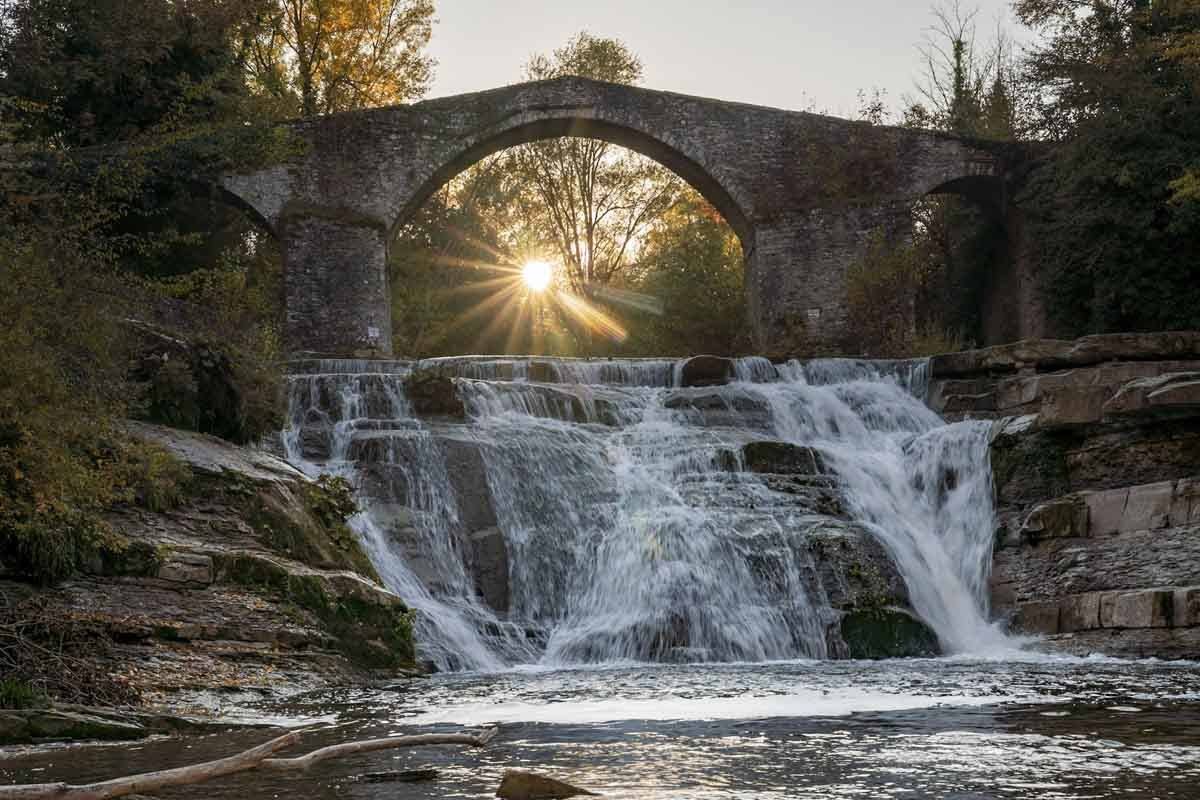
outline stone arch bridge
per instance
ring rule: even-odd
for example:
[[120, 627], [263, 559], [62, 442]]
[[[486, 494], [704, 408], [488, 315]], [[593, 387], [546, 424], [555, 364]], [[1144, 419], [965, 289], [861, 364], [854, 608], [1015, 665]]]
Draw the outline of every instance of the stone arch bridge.
[[337, 114], [288, 124], [307, 146], [295, 161], [250, 174], [226, 176], [223, 187], [255, 212], [279, 238], [284, 258], [287, 311], [286, 344], [294, 356], [387, 356], [391, 354], [391, 310], [386, 263], [388, 247], [395, 231], [444, 183], [488, 154], [519, 144], [559, 136], [595, 137], [635, 150], [665, 165], [695, 187], [722, 213], [741, 239], [746, 261], [746, 298], [755, 342], [761, 352], [828, 353], [854, 347], [845, 312], [846, 273], [877, 231], [903, 237], [912, 204], [928, 193], [949, 191], [999, 198], [999, 161], [982, 145], [934, 133], [876, 126], [825, 116], [694, 97], [575, 78], [562, 78], [406, 105]]

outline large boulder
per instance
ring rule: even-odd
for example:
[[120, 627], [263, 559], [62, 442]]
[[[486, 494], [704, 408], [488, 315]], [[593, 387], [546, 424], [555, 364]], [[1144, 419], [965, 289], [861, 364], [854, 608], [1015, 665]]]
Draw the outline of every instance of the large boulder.
[[580, 796], [595, 796], [595, 793], [580, 788], [559, 780], [525, 770], [506, 770], [496, 796], [505, 800], [558, 800]]
[[728, 358], [706, 355], [702, 355], [687, 359], [682, 365], [680, 375], [680, 385], [684, 387], [696, 387], [725, 385], [734, 380], [736, 371], [734, 361]]

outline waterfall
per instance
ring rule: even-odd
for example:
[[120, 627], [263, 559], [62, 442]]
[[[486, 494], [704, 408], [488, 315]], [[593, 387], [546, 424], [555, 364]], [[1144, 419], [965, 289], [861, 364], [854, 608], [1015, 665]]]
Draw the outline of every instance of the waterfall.
[[[987, 622], [986, 589], [994, 524], [985, 424], [945, 424], [924, 405], [927, 363], [824, 360], [776, 365], [760, 357], [735, 360], [732, 384], [683, 388], [683, 363], [667, 360], [597, 360], [467, 357], [418, 362], [304, 362], [289, 376], [289, 425], [283, 436], [287, 456], [311, 474], [332, 471], [356, 486], [364, 510], [351, 521], [384, 582], [414, 609], [420, 653], [442, 669], [495, 669], [514, 664], [634, 661], [727, 661], [830, 657], [837, 642], [835, 609], [809, 538], [823, 531], [865, 530], [882, 544], [905, 580], [912, 607], [950, 651], [971, 652], [1003, 644], [1003, 636]], [[420, 422], [404, 397], [404, 378], [415, 368], [453, 375], [467, 419]], [[814, 449], [833, 474], [781, 480], [746, 468], [743, 447], [766, 439]], [[488, 598], [479, 575], [497, 561], [479, 543], [504, 550], [503, 598]], [[836, 493], [840, 519], [814, 509], [813, 499]]]
[[[386, 587], [403, 598], [415, 613], [414, 634], [424, 656], [441, 669], [496, 670], [508, 663], [535, 657], [522, 632], [499, 620], [477, 600], [455, 534], [459, 523], [456, 499], [443, 459], [428, 430], [413, 418], [403, 393], [402, 380], [410, 371], [406, 365], [366, 362], [318, 361], [314, 371], [288, 377], [289, 424], [282, 437], [287, 458], [311, 476], [326, 473], [346, 478], [357, 489], [361, 510], [349, 521]], [[391, 533], [405, 532], [401, 544]], [[484, 632], [491, 632], [493, 641], [485, 642]], [[315, 433], [316, 440], [306, 440], [305, 433]]]
[[961, 653], [1003, 648], [1006, 637], [987, 621], [987, 584], [995, 525], [988, 443], [989, 423], [970, 421], [947, 425], [921, 402], [927, 387], [927, 361], [877, 363], [845, 360], [823, 360], [802, 364], [793, 362], [780, 372], [788, 378], [783, 382], [755, 388], [771, 405], [774, 433], [781, 439], [816, 447], [829, 459], [841, 483], [842, 493], [856, 521], [868, 527], [894, 557], [909, 589], [915, 610], [937, 633], [947, 649]]

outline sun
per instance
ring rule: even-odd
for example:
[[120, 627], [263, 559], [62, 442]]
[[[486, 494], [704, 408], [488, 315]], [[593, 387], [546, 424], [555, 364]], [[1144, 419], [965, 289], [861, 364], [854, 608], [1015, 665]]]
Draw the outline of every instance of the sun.
[[521, 274], [525, 285], [534, 292], [543, 292], [549, 285], [553, 276], [553, 270], [548, 262], [533, 260], [524, 264]]

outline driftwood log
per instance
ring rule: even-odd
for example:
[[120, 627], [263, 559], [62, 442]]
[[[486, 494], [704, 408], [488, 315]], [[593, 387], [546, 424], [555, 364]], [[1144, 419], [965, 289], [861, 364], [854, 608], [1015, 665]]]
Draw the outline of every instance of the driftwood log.
[[299, 743], [301, 732], [292, 732], [242, 752], [220, 759], [178, 768], [134, 775], [86, 785], [73, 785], [61, 783], [0, 786], [0, 800], [105, 800], [136, 794], [152, 793], [166, 788], [201, 783], [213, 779], [259, 768], [279, 770], [306, 770], [317, 763], [354, 754], [388, 749], [432, 745], [458, 744], [476, 747], [483, 747], [497, 735], [499, 729], [491, 728], [478, 735], [460, 734], [403, 736], [347, 743], [326, 747], [297, 758], [271, 758], [278, 752]]

